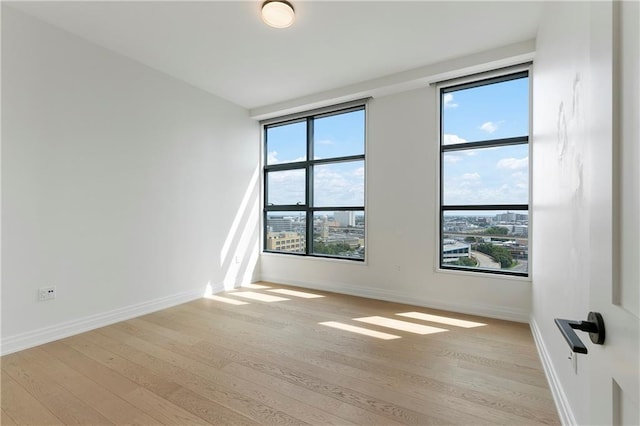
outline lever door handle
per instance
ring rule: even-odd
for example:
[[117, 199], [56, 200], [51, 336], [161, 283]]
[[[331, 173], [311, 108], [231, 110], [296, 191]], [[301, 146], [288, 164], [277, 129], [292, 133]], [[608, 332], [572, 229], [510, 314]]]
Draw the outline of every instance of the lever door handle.
[[589, 312], [587, 321], [576, 321], [556, 318], [554, 321], [562, 333], [565, 339], [573, 352], [587, 354], [588, 350], [573, 329], [588, 332], [591, 340], [595, 344], [603, 345], [605, 338], [605, 331], [604, 322], [601, 314], [596, 312]]

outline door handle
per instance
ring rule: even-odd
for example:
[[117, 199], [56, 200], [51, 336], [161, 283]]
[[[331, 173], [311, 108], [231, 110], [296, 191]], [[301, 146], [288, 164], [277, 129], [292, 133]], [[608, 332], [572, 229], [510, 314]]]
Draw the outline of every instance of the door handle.
[[596, 312], [589, 312], [587, 321], [576, 321], [556, 318], [554, 321], [560, 330], [563, 336], [573, 352], [587, 354], [588, 350], [574, 330], [575, 329], [589, 333], [590, 338], [593, 343], [601, 345], [605, 342], [605, 331], [604, 322], [601, 314]]

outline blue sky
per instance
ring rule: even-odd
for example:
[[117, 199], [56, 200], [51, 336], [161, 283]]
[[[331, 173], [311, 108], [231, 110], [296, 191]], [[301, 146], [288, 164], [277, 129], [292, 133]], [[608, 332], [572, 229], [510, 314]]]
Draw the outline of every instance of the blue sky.
[[[352, 161], [340, 163], [315, 166], [314, 172], [315, 206], [364, 206], [364, 161]], [[353, 112], [319, 118], [314, 121], [314, 158], [317, 159], [364, 154], [364, 109]], [[306, 124], [304, 121], [283, 126], [269, 128], [267, 136], [267, 164], [275, 164], [294, 161], [302, 161], [306, 159]], [[301, 169], [270, 173], [268, 178], [269, 190], [269, 202], [275, 204], [304, 203], [304, 185], [305, 175]]]
[[527, 77], [519, 79], [446, 93], [443, 98], [444, 110], [443, 130], [445, 134], [455, 136], [469, 142], [490, 139], [496, 139], [527, 135], [529, 124], [529, 105], [528, 100], [529, 90]]
[[[505, 138], [527, 135], [529, 130], [529, 85], [527, 77], [505, 82], [446, 93], [443, 98], [443, 143], [448, 144]], [[527, 144], [506, 147], [478, 149], [470, 151], [454, 151], [445, 154], [443, 166], [445, 204], [528, 204], [528, 185], [529, 161]], [[362, 154], [364, 150], [364, 110], [316, 119], [314, 123], [314, 155], [316, 159]], [[360, 161], [315, 167], [314, 179], [316, 194], [315, 206], [337, 206], [364, 205], [364, 164]], [[267, 163], [274, 164], [306, 160], [306, 121], [268, 128]], [[275, 204], [304, 203], [304, 170], [271, 173], [268, 179], [270, 194], [268, 202]], [[424, 143], [433, 143], [434, 139], [425, 134]]]
[[[468, 142], [497, 139], [529, 135], [529, 85], [527, 77], [505, 82], [445, 93], [443, 97], [443, 142], [447, 145]], [[529, 161], [527, 145], [516, 145], [445, 153], [443, 160], [444, 192], [444, 204], [528, 204], [528, 187]]]

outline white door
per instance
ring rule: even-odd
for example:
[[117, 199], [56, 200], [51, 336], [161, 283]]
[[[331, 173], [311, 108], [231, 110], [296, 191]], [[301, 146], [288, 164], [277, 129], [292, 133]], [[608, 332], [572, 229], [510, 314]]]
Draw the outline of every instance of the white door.
[[595, 195], [591, 223], [594, 228], [591, 233], [592, 246], [589, 294], [590, 310], [600, 312], [604, 319], [606, 334], [604, 345], [590, 345], [588, 334], [577, 332], [589, 348], [590, 382], [590, 420], [591, 424], [616, 425], [640, 425], [640, 272], [640, 226], [639, 132], [640, 112], [639, 108], [640, 42], [640, 3], [636, 1], [592, 2], [592, 19], [602, 20], [604, 16], [611, 25], [592, 25], [591, 64], [596, 67], [595, 76], [611, 75], [610, 79], [591, 86], [596, 101], [610, 103], [611, 115], [595, 118], [598, 122], [591, 137], [596, 138], [596, 155], [603, 163], [603, 171], [592, 184]]

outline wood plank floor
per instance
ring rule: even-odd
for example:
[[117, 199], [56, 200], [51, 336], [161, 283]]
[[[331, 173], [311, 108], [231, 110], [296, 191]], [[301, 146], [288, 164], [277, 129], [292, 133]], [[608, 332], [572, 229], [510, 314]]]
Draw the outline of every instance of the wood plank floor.
[[528, 325], [266, 283], [260, 283], [251, 287], [224, 293], [2, 357], [1, 416], [2, 425], [91, 424], [241, 425], [276, 424], [351, 425], [442, 424], [483, 425], [560, 424]]

